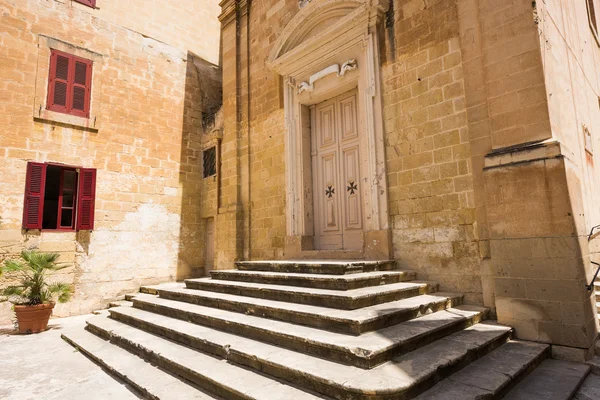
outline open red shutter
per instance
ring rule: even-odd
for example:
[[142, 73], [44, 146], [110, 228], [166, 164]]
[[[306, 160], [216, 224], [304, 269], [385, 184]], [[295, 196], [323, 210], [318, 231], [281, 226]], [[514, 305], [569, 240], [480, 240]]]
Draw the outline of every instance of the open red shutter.
[[95, 195], [96, 189], [96, 169], [81, 169], [79, 176], [79, 185], [77, 226], [77, 230], [94, 230], [94, 225]]
[[71, 61], [70, 57], [63, 53], [53, 50], [51, 56], [50, 64], [49, 81], [47, 108], [55, 111], [68, 112], [69, 84], [69, 73]]
[[42, 229], [46, 173], [46, 165], [44, 164], [29, 162], [27, 166], [23, 221], [23, 229]]
[[71, 107], [71, 114], [78, 115], [85, 117], [89, 117], [91, 86], [91, 81], [92, 65], [91, 61], [75, 57], [73, 58], [74, 66], [74, 71], [72, 83], [72, 90], [70, 91], [71, 101], [70, 103]]

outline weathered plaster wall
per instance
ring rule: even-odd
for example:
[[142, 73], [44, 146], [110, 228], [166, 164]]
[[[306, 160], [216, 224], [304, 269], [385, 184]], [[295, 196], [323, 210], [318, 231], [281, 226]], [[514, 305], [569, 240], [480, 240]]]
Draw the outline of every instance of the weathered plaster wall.
[[[220, 101], [218, 68], [184, 51], [100, 18], [93, 10], [76, 7], [70, 2], [31, 0], [26, 1], [2, 0], [0, 6], [0, 116], [0, 258], [13, 257], [23, 248], [38, 248], [44, 251], [60, 251], [62, 261], [73, 265], [61, 272], [61, 279], [75, 284], [75, 296], [72, 302], [58, 307], [55, 314], [61, 316], [89, 311], [105, 307], [108, 300], [137, 289], [140, 284], [171, 280], [202, 273], [201, 190], [201, 142], [204, 115], [215, 111]], [[54, 162], [98, 169], [95, 231], [78, 233], [21, 231], [26, 161]], [[87, 51], [95, 53], [92, 92], [92, 114], [98, 117], [89, 128], [58, 122], [50, 114], [38, 119], [33, 106], [41, 88], [44, 102], [48, 71], [37, 67], [40, 62], [47, 62], [40, 40], [48, 37], [75, 52]], [[11, 316], [8, 304], [0, 306], [0, 322], [6, 322]]]

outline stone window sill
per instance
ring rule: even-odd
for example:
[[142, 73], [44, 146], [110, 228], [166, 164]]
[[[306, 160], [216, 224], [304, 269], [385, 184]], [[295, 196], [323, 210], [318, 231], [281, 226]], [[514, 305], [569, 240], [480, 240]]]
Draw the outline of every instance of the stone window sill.
[[95, 123], [97, 118], [87, 118], [81, 117], [44, 109], [40, 108], [34, 117], [33, 117], [35, 121], [41, 122], [45, 122], [62, 124], [97, 132], [98, 128]]

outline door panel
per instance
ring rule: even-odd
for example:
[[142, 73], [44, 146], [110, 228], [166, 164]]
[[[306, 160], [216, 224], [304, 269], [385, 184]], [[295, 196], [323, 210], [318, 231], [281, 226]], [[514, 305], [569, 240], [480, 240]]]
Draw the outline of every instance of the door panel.
[[338, 188], [336, 184], [337, 180], [337, 163], [336, 152], [330, 152], [321, 156], [321, 172], [322, 176], [321, 195], [324, 195], [325, 207], [325, 213], [323, 221], [325, 222], [323, 231], [339, 231], [340, 228], [338, 218], [340, 213], [337, 198], [338, 200], [339, 194], [335, 192]]
[[340, 117], [341, 139], [344, 141], [354, 139], [358, 139], [357, 118], [356, 114], [357, 110], [356, 105], [356, 95], [352, 94], [350, 97], [342, 98], [339, 102]]
[[319, 109], [318, 113], [319, 113], [318, 117], [319, 129], [321, 133], [320, 138], [320, 146], [323, 147], [335, 145], [336, 143], [335, 116], [334, 117], [335, 107], [335, 103], [333, 103], [323, 107]]
[[345, 229], [362, 229], [362, 208], [360, 192], [358, 187], [359, 181], [359, 149], [358, 145], [354, 145], [343, 150], [342, 169], [344, 186], [345, 212]]
[[336, 127], [337, 123], [335, 114], [336, 102], [330, 100], [316, 107], [316, 130], [319, 134], [316, 143], [318, 143], [317, 170], [313, 175], [315, 183], [313, 190], [318, 209], [317, 216], [319, 227], [319, 241], [321, 249], [339, 249], [343, 247], [342, 224], [340, 218], [342, 214], [338, 186], [339, 175], [338, 171], [339, 163]]
[[317, 148], [313, 150], [313, 157], [316, 157], [316, 169], [313, 173], [314, 186], [313, 191], [316, 211], [315, 229], [318, 243], [321, 249], [337, 249], [362, 250], [363, 207], [361, 191], [358, 186], [360, 182], [360, 137], [357, 118], [357, 96], [355, 90], [317, 105], [314, 109], [315, 129], [313, 133], [316, 137], [313, 143]]

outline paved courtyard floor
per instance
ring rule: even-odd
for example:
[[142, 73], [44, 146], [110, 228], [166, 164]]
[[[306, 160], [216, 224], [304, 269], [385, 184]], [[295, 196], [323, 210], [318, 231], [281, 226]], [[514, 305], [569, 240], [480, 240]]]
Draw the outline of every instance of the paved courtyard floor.
[[107, 374], [97, 365], [77, 351], [60, 337], [62, 331], [69, 328], [83, 327], [89, 315], [50, 320], [49, 331], [34, 335], [16, 335], [12, 326], [0, 327], [0, 399], [7, 400], [43, 399], [48, 400], [58, 399], [67, 400], [76, 400], [80, 399], [91, 400], [108, 399], [127, 400], [140, 398], [124, 385]]

